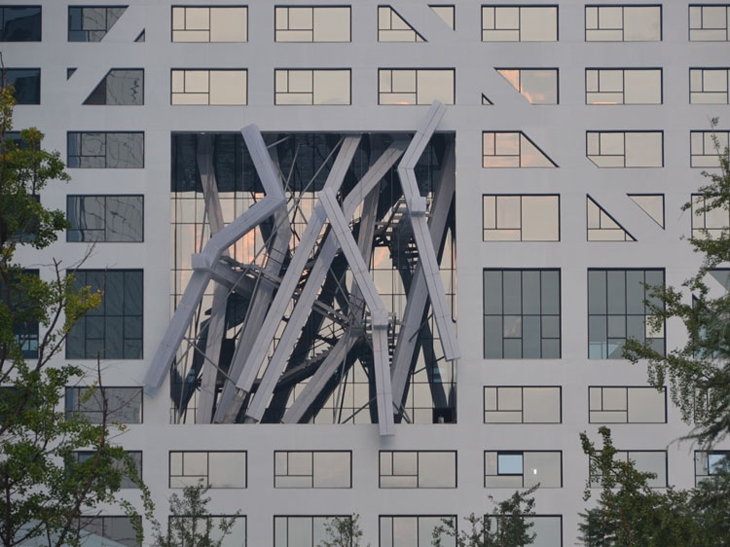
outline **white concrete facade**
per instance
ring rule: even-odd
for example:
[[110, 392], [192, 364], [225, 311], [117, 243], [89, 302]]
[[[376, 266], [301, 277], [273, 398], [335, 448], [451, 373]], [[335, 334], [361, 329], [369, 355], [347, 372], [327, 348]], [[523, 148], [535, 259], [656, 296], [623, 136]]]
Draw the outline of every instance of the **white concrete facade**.
[[[18, 105], [15, 111], [15, 128], [37, 126], [46, 134], [45, 147], [67, 155], [67, 131], [144, 131], [144, 167], [136, 169], [68, 169], [73, 181], [44, 191], [43, 204], [65, 210], [67, 194], [144, 194], [144, 242], [96, 244], [83, 269], [144, 269], [144, 320], [143, 359], [107, 359], [103, 364], [106, 386], [141, 386], [170, 320], [171, 218], [171, 133], [176, 132], [234, 132], [254, 123], [264, 132], [416, 132], [430, 105], [379, 105], [379, 69], [453, 69], [455, 94], [436, 130], [455, 134], [458, 336], [457, 424], [396, 424], [394, 436], [380, 436], [377, 425], [171, 424], [168, 378], [160, 389], [145, 391], [143, 424], [131, 425], [120, 441], [131, 450], [143, 450], [143, 478], [157, 502], [158, 518], [163, 519], [169, 488], [169, 451], [247, 451], [246, 489], [211, 489], [211, 512], [247, 516], [246, 546], [287, 546], [274, 538], [274, 516], [360, 514], [365, 544], [380, 545], [380, 515], [459, 515], [483, 511], [488, 494], [503, 499], [515, 488], [485, 488], [485, 451], [561, 451], [562, 487], [537, 490], [536, 514], [562, 516], [562, 545], [575, 544], [588, 463], [579, 446], [579, 431], [596, 435], [598, 424], [589, 423], [589, 386], [645, 387], [647, 371], [624, 360], [588, 359], [588, 269], [665, 269], [666, 283], [677, 286], [694, 272], [700, 261], [683, 238], [691, 235], [691, 214], [680, 210], [704, 179], [690, 164], [690, 131], [709, 131], [711, 118], [720, 116], [719, 131], [730, 127], [726, 86], [724, 104], [690, 104], [690, 68], [728, 68], [728, 41], [689, 42], [689, 0], [624, 0], [621, 6], [661, 6], [661, 41], [586, 42], [586, 6], [617, 6], [604, 0], [457, 1], [454, 31], [422, 0], [393, 0], [387, 3], [426, 40], [422, 42], [378, 42], [378, 1], [289, 0], [281, 6], [351, 6], [350, 42], [284, 43], [275, 41], [275, 2], [218, 0], [212, 6], [248, 6], [246, 43], [176, 43], [171, 41], [172, 6], [207, 5], [201, 1], [126, 0], [127, 10], [99, 43], [74, 43], [67, 40], [68, 0], [11, 0], [14, 6], [42, 6], [42, 42], [0, 42], [5, 66], [41, 68], [41, 105]], [[488, 359], [484, 358], [484, 269], [560, 269], [560, 359]], [[483, 195], [559, 194], [560, 241], [483, 241]], [[667, 450], [668, 483], [683, 489], [695, 485], [694, 447], [674, 441], [688, 430], [667, 395], [665, 423], [610, 424], [617, 447], [628, 450]], [[274, 488], [274, 450], [351, 450], [352, 484], [347, 489]], [[379, 489], [379, 450], [456, 451], [456, 488]], [[554, 424], [484, 424], [484, 386], [560, 386], [561, 422]], [[172, 69], [247, 69], [246, 106], [186, 106], [170, 104]], [[351, 70], [350, 105], [275, 105], [275, 69], [335, 69]], [[558, 41], [516, 42], [482, 42], [482, 7], [487, 5], [557, 7]], [[662, 167], [599, 168], [586, 157], [587, 131], [662, 131]], [[586, 105], [586, 69], [661, 69], [661, 104]], [[483, 132], [523, 132], [558, 168], [483, 168]], [[139, 106], [83, 105], [86, 98], [112, 68], [144, 68], [144, 104]], [[559, 104], [532, 104], [494, 69], [558, 69]], [[636, 241], [587, 241], [586, 194], [610, 214]], [[61, 240], [42, 253], [24, 249], [21, 260], [30, 265], [47, 264], [54, 255], [68, 267], [84, 257], [88, 245]], [[651, 219], [626, 194], [664, 195], [664, 229]], [[682, 342], [682, 326], [671, 322], [665, 332], [668, 350]], [[120, 5], [114, 2], [87, 0], [83, 6]], [[144, 29], [145, 42], [134, 43]], [[78, 68], [68, 80], [66, 69]], [[482, 94], [494, 104], [482, 105]], [[96, 361], [80, 361], [93, 369]]]

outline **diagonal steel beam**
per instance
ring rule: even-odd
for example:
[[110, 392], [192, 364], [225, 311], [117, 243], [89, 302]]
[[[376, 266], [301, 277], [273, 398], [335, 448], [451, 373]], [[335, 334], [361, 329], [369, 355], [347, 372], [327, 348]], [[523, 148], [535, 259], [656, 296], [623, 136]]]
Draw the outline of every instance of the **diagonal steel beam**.
[[446, 110], [445, 106], [436, 100], [432, 105], [397, 168], [410, 217], [416, 245], [419, 255], [419, 263], [422, 267], [436, 325], [438, 329], [446, 360], [458, 359], [460, 354], [454, 325], [447, 305], [435, 250], [429, 234], [426, 218], [426, 200], [420, 194], [415, 173], [416, 164]]

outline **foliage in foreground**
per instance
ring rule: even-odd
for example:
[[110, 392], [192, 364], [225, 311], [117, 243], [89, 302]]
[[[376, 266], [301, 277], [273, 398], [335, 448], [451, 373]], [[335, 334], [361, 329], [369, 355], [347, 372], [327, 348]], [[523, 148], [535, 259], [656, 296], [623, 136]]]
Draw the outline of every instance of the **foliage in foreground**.
[[[47, 248], [67, 225], [64, 212], [43, 207], [39, 193], [51, 182], [69, 180], [58, 152], [47, 152], [41, 148], [43, 134], [33, 127], [11, 136], [14, 99], [12, 88], [3, 86], [0, 90], [0, 386], [0, 445], [0, 546], [9, 547], [30, 544], [52, 547], [77, 546], [81, 541], [82, 517], [92, 513], [101, 504], [114, 504], [123, 480], [139, 481], [132, 461], [122, 448], [113, 444], [114, 426], [108, 420], [109, 413], [101, 386], [96, 385], [104, 402], [100, 422], [93, 424], [82, 416], [67, 417], [57, 410], [62, 404], [66, 386], [76, 383], [85, 372], [73, 365], [52, 366], [52, 360], [61, 350], [70, 329], [85, 312], [99, 305], [102, 295], [91, 293], [88, 288], [76, 291], [72, 275], [65, 275], [57, 261], [51, 269], [51, 280], [44, 279], [46, 272], [27, 270], [14, 260], [18, 247]], [[137, 514], [129, 503], [121, 502], [121, 508], [131, 515]], [[143, 498], [149, 502], [146, 490], [142, 487]], [[76, 451], [86, 451], [83, 458]]]
[[[684, 290], [671, 287], [651, 287], [651, 300], [647, 302], [652, 315], [648, 320], [655, 331], [662, 330], [667, 319], [677, 318], [684, 324], [688, 338], [684, 346], [671, 350], [666, 356], [635, 340], [628, 340], [623, 355], [635, 363], [641, 358], [649, 361], [649, 382], [659, 389], [668, 382], [673, 403], [681, 410], [684, 421], [695, 423], [690, 438], [707, 447], [725, 438], [730, 432], [730, 294], [728, 285], [723, 296], [711, 296], [706, 279], [720, 266], [730, 262], [730, 227], [726, 227], [717, 233], [702, 232], [703, 236], [689, 239], [694, 251], [703, 255], [703, 261], [696, 275], [683, 282]], [[694, 213], [701, 215], [715, 211], [730, 211], [730, 149], [721, 147], [715, 137], [715, 144], [719, 162], [719, 172], [702, 172], [710, 182], [698, 189], [700, 200], [695, 200]], [[693, 203], [685, 203], [683, 210], [693, 209]], [[687, 300], [685, 292], [692, 293], [692, 302]], [[718, 123], [715, 118], [712, 122], [713, 129]]]
[[618, 459], [609, 428], [601, 427], [602, 447], [598, 449], [585, 433], [580, 434], [583, 451], [589, 458], [589, 475], [584, 496], [586, 501], [593, 496], [593, 487], [601, 488], [595, 506], [580, 514], [582, 521], [579, 526], [579, 538], [586, 547], [720, 547], [730, 545], [730, 471], [717, 469], [714, 475], [692, 490], [678, 491], [672, 488], [652, 489], [648, 483], [656, 475], [638, 471], [633, 462]]
[[327, 538], [319, 543], [317, 547], [360, 547], [360, 542], [363, 535], [363, 532], [360, 526], [360, 517], [358, 513], [351, 516], [342, 517], [338, 516], [332, 517], [326, 520], [324, 526]]
[[229, 517], [220, 517], [212, 516], [207, 508], [211, 499], [207, 496], [208, 488], [202, 482], [197, 485], [184, 487], [182, 495], [173, 494], [169, 500], [169, 508], [170, 514], [166, 532], [156, 519], [153, 523], [154, 533], [152, 547], [221, 547], [226, 537], [232, 533], [239, 513]]
[[[450, 544], [459, 547], [521, 547], [534, 543], [535, 535], [531, 530], [534, 524], [529, 520], [529, 516], [534, 514], [535, 499], [532, 495], [540, 485], [536, 485], [526, 491], [515, 491], [512, 496], [505, 500], [497, 502], [489, 495], [489, 500], [494, 506], [492, 512], [488, 515], [478, 516], [473, 513], [463, 519], [468, 523], [466, 529], [459, 530], [456, 519], [444, 519], [442, 524], [433, 530], [433, 547], [445, 547]], [[446, 541], [444, 537], [454, 538]]]

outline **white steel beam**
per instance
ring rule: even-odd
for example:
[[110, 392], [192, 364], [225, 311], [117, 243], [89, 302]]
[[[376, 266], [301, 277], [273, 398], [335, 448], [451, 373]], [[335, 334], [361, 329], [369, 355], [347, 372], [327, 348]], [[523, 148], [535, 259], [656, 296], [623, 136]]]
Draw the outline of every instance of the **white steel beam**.
[[[280, 370], [277, 379], [285, 366], [285, 361], [296, 339], [299, 335], [308, 317], [332, 261], [338, 249], [337, 243], [333, 237], [328, 236], [322, 246], [319, 254], [310, 272], [306, 283], [300, 294], [295, 307], [288, 321], [267, 369], [274, 367]], [[258, 370], [262, 365], [269, 347], [280, 324], [284, 311], [290, 300], [295, 286], [299, 283], [305, 265], [309, 258], [309, 253], [302, 247], [307, 237], [307, 246], [310, 238], [308, 232], [309, 224], [322, 222], [316, 233], [318, 234], [327, 218], [324, 208], [319, 206], [315, 208], [304, 235], [290, 264], [282, 284], [291, 283], [278, 292], [272, 303], [270, 312], [263, 326], [255, 348], [249, 355], [244, 367], [244, 373], [250, 369]], [[401, 156], [406, 147], [403, 142], [395, 142], [383, 154], [358, 183], [345, 200], [345, 217], [351, 217], [360, 201], [359, 197], [370, 192]], [[242, 374], [237, 383], [237, 387], [248, 393], [256, 377], [248, 378]], [[301, 247], [303, 256], [298, 256]], [[354, 192], [354, 198], [348, 199]], [[291, 280], [285, 280], [291, 274]]]
[[435, 250], [431, 240], [425, 215], [426, 211], [426, 200], [420, 195], [414, 170], [417, 162], [446, 110], [445, 106], [436, 100], [432, 105], [397, 168], [410, 217], [416, 245], [419, 255], [419, 263], [422, 267], [436, 325], [438, 329], [446, 360], [458, 359], [460, 355], [455, 329], [446, 301], [445, 294]]
[[[428, 294], [422, 265], [419, 261], [408, 293], [406, 307], [403, 315], [401, 328], [394, 352], [392, 368], [392, 379], [393, 399], [396, 405], [400, 406], [407, 383], [414, 351], [417, 345], [417, 339], [428, 300]], [[442, 240], [446, 229], [450, 207], [454, 196], [455, 188], [455, 164], [454, 147], [452, 143], [445, 152], [440, 179], [434, 196], [431, 214], [428, 222], [432, 246], [437, 249]]]

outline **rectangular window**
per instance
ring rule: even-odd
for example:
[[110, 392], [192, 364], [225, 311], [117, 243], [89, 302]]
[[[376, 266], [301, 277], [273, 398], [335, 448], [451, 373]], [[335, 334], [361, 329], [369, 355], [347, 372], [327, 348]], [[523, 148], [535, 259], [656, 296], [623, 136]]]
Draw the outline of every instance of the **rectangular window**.
[[[629, 462], [633, 462], [635, 469], [640, 472], [645, 473], [651, 473], [656, 476], [647, 480], [648, 486], [652, 488], [666, 488], [668, 485], [668, 475], [667, 452], [663, 451], [635, 450], [617, 451], [614, 456], [614, 461]], [[600, 487], [601, 473], [591, 468], [591, 487], [596, 488]]]
[[729, 100], [729, 94], [728, 94], [730, 75], [730, 69], [726, 68], [690, 68], [689, 72], [690, 90], [690, 104], [728, 104]]
[[483, 168], [533, 168], [546, 167], [553, 168], [557, 165], [521, 131], [483, 132]]
[[341, 522], [351, 521], [351, 515], [334, 515], [330, 516], [274, 516], [274, 543], [275, 547], [318, 547], [325, 540], [329, 539], [325, 527], [326, 523], [331, 525], [338, 521]]
[[483, 241], [560, 241], [560, 210], [559, 195], [483, 195]]
[[246, 6], [172, 6], [172, 42], [247, 42], [248, 15]]
[[662, 69], [618, 69], [586, 68], [586, 104], [603, 105], [644, 104], [662, 104], [663, 93], [662, 88]]
[[67, 229], [67, 241], [72, 242], [142, 242], [144, 238], [144, 196], [140, 195], [67, 195], [67, 218], [71, 226]]
[[83, 544], [104, 546], [111, 545], [117, 546], [122, 545], [126, 547], [141, 547], [141, 545], [137, 540], [136, 528], [131, 518], [127, 516], [85, 516], [80, 519], [79, 524], [81, 529], [81, 533], [80, 537]]
[[587, 156], [590, 161], [600, 168], [663, 167], [663, 131], [586, 131]]
[[695, 484], [698, 485], [701, 481], [712, 477], [721, 469], [727, 469], [730, 464], [730, 451], [695, 451]]
[[529, 488], [537, 484], [542, 488], [562, 488], [562, 452], [558, 451], [484, 451], [485, 488]]
[[561, 408], [561, 387], [557, 386], [484, 386], [484, 423], [490, 424], [515, 423], [533, 424], [542, 423], [562, 423]]
[[588, 388], [589, 396], [589, 423], [600, 424], [623, 423], [666, 423], [666, 387], [659, 391], [652, 387], [593, 386]]
[[560, 341], [560, 270], [555, 269], [533, 270], [523, 270], [511, 269], [500, 270], [484, 269], [483, 276], [484, 299], [483, 303], [484, 317], [484, 358], [489, 359], [512, 358], [516, 359], [531, 358], [561, 358]]
[[143, 270], [78, 270], [72, 273], [74, 277], [74, 291], [88, 286], [92, 292], [102, 291], [102, 301], [99, 307], [89, 311], [73, 326], [66, 341], [66, 359], [143, 359]]
[[247, 488], [247, 451], [171, 451], [169, 465], [169, 488], [183, 488], [187, 486], [194, 486], [201, 483], [210, 488]]
[[661, 302], [651, 294], [653, 287], [663, 287], [665, 278], [664, 269], [588, 269], [588, 325], [589, 341], [588, 358], [593, 359], [623, 359], [623, 347], [626, 339], [634, 339], [643, 344], [649, 345], [663, 356], [665, 349], [664, 327], [658, 330], [654, 329], [647, 319], [651, 314], [649, 303], [661, 307]]
[[323, 69], [319, 70], [309, 69], [276, 69], [275, 74], [275, 105], [351, 105], [351, 71], [347, 69]]
[[141, 387], [112, 387], [108, 386], [102, 387], [95, 386], [91, 387], [67, 387], [65, 393], [65, 415], [68, 420], [78, 414], [92, 423], [99, 424], [104, 420], [104, 411], [106, 406], [107, 422], [123, 424], [140, 424], [143, 420], [143, 392]]
[[[247, 521], [246, 516], [238, 515], [223, 515], [218, 514], [206, 516], [168, 516], [168, 526], [177, 529], [181, 529], [191, 534], [195, 529], [196, 536], [194, 541], [180, 543], [180, 547], [194, 547], [198, 545], [203, 545], [221, 547], [246, 547]], [[222, 530], [221, 526], [230, 521], [231, 525], [225, 534]]]
[[491, 41], [504, 42], [553, 42], [558, 40], [558, 6], [508, 6], [482, 5], [482, 41], [487, 42]]
[[144, 105], [144, 69], [112, 69], [107, 74], [82, 104], [89, 105]]
[[67, 167], [72, 168], [144, 168], [144, 132], [67, 132]]
[[708, 4], [704, 5], [689, 5], [689, 41], [726, 41], [730, 40], [730, 33], [727, 31], [730, 26], [730, 5], [726, 4]]
[[730, 131], [690, 131], [690, 140], [691, 167], [696, 168], [715, 168], [720, 166], [720, 156], [726, 154], [730, 139]]
[[380, 451], [380, 488], [456, 488], [457, 482], [456, 465], [456, 451]]
[[351, 8], [347, 6], [275, 6], [275, 42], [351, 42]]
[[274, 488], [351, 488], [352, 467], [351, 462], [351, 451], [274, 451]]
[[7, 85], [13, 86], [14, 90], [13, 95], [18, 105], [40, 105], [40, 95], [41, 77], [39, 68], [8, 68], [3, 71], [4, 78]]
[[68, 9], [68, 42], [100, 42], [126, 10], [128, 6], [70, 6]]
[[[436, 528], [444, 525], [444, 520], [450, 521], [456, 526], [456, 515], [380, 515], [379, 520], [379, 532], [380, 538], [379, 547], [432, 547], [433, 533]], [[442, 547], [456, 547], [454, 538], [443, 534], [440, 537]]]
[[722, 208], [709, 208], [709, 202], [700, 194], [692, 194], [692, 213], [691, 217], [692, 227], [692, 238], [699, 239], [716, 239], [720, 237], [724, 231], [730, 227], [730, 212]]
[[[134, 479], [138, 480], [142, 480], [142, 451], [124, 451], [130, 457], [134, 464], [135, 468], [136, 477], [123, 476], [120, 487], [126, 489], [133, 488], [137, 488], [138, 486]], [[92, 451], [77, 451], [73, 453], [74, 462], [78, 463], [82, 463], [94, 458], [96, 453]], [[124, 463], [116, 459], [113, 464], [114, 469], [118, 471], [124, 471]]]
[[171, 74], [171, 105], [247, 105], [247, 70], [241, 69], [208, 70], [203, 69], [172, 69]]
[[42, 15], [41, 6], [0, 6], [0, 42], [37, 42], [41, 41], [41, 23]]
[[430, 105], [434, 100], [438, 100], [444, 104], [454, 104], [455, 98], [455, 69], [379, 69], [379, 105]]
[[615, 41], [619, 42], [642, 41], [662, 41], [662, 5], [585, 5], [585, 38], [586, 42], [597, 41]]

